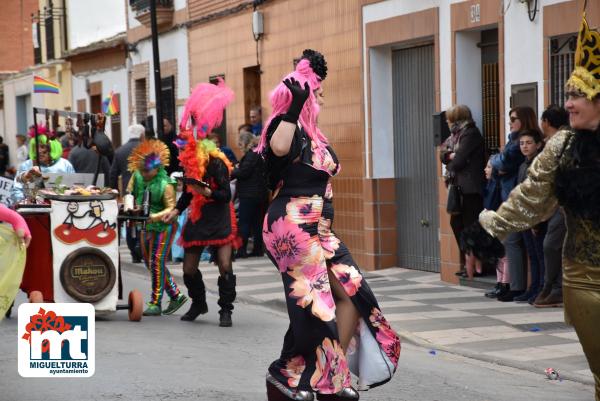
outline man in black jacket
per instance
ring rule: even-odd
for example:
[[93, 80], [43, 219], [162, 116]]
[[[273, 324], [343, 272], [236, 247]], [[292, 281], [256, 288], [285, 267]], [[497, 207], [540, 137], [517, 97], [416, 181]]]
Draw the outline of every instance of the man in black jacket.
[[168, 167], [166, 167], [167, 174], [170, 175], [174, 172], [178, 171], [182, 171], [179, 162], [178, 157], [179, 151], [177, 147], [174, 142], [177, 138], [177, 134], [176, 130], [172, 124], [167, 118], [163, 118], [163, 141], [169, 149], [170, 155], [170, 162]]
[[[110, 171], [110, 186], [115, 189], [125, 190], [129, 182], [131, 175], [127, 168], [128, 162], [128, 158], [131, 153], [139, 144], [145, 133], [145, 126], [138, 124], [134, 124], [128, 128], [128, 132], [129, 140], [115, 151], [113, 162]], [[142, 259], [141, 251], [139, 241], [139, 232], [133, 233], [131, 229], [127, 229], [126, 239], [128, 247], [130, 251], [133, 263], [141, 263]], [[121, 187], [119, 188], [119, 177], [121, 177]]]
[[109, 182], [110, 162], [106, 156], [102, 156], [95, 150], [91, 148], [86, 148], [83, 144], [79, 144], [71, 149], [68, 160], [73, 166], [76, 172], [79, 173], [95, 174], [98, 166], [98, 159], [100, 156], [100, 168], [99, 173], [104, 175], [104, 186], [109, 186]]

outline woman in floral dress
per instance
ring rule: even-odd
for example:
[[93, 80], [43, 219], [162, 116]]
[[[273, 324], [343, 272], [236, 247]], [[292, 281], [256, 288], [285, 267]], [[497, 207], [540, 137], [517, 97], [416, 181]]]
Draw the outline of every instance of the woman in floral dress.
[[368, 389], [389, 381], [396, 369], [400, 352], [400, 340], [381, 313], [377, 301], [345, 245], [339, 240], [332, 230], [333, 215], [332, 192], [329, 180], [340, 171], [341, 167], [335, 154], [317, 125], [317, 119], [323, 100], [321, 82], [326, 76], [327, 68], [323, 55], [311, 50], [305, 50], [295, 70], [280, 83], [271, 94], [272, 114], [264, 129], [258, 149], [265, 159], [271, 188], [276, 192], [264, 221], [263, 236], [269, 258], [278, 268], [282, 277], [290, 322], [280, 357], [271, 364], [267, 377], [267, 391], [269, 400], [313, 400], [316, 392], [318, 400], [356, 400], [360, 397], [351, 385], [351, 371], [357, 376], [359, 389]]

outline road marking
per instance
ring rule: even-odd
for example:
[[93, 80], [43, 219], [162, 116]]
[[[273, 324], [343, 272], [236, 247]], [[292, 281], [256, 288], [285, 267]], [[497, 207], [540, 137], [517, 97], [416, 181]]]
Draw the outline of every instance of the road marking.
[[537, 323], [560, 322], [564, 322], [564, 314], [561, 310], [556, 312], [543, 312], [529, 313], [507, 314], [493, 315], [487, 316], [490, 318], [500, 320], [514, 325], [519, 324]]
[[398, 299], [407, 300], [428, 300], [443, 299], [452, 298], [475, 297], [479, 297], [482, 295], [479, 293], [461, 292], [455, 291], [450, 292], [424, 293], [413, 294], [389, 295], [387, 296]]
[[386, 319], [393, 322], [397, 321], [424, 320], [440, 318], [457, 318], [466, 317], [481, 316], [472, 313], [459, 311], [433, 311], [431, 312], [420, 312], [400, 313], [396, 313], [386, 314]]
[[542, 333], [525, 332], [509, 326], [496, 325], [494, 326], [488, 326], [468, 328], [462, 328], [442, 330], [432, 330], [419, 332], [415, 332], [414, 334], [430, 342], [443, 345], [448, 345], [464, 343], [469, 343], [482, 341], [499, 340], [538, 336], [542, 335]]
[[258, 290], [276, 288], [281, 288], [283, 284], [279, 281], [276, 282], [272, 282], [256, 284], [248, 285], [240, 285], [236, 286], [236, 290], [239, 292], [245, 292]]
[[408, 284], [404, 285], [394, 286], [383, 287], [379, 287], [371, 286], [371, 287], [375, 293], [384, 292], [405, 290], [420, 289], [439, 288], [444, 287], [439, 285], [425, 284]]

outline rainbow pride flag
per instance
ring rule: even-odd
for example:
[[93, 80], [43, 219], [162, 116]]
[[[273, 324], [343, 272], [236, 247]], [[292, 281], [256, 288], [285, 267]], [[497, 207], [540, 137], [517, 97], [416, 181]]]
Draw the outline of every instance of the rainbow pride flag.
[[103, 102], [103, 111], [105, 115], [111, 116], [119, 113], [119, 106], [116, 94], [115, 95], [113, 91], [111, 91], [108, 95]]
[[34, 93], [48, 93], [59, 94], [59, 87], [58, 85], [38, 76], [34, 76], [33, 85], [33, 89]]

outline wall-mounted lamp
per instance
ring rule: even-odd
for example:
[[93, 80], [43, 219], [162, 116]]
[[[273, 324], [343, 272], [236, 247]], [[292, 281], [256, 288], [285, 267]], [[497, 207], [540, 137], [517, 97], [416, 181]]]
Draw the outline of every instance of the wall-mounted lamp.
[[254, 10], [253, 12], [252, 19], [252, 29], [255, 42], [256, 41], [260, 40], [264, 34], [264, 17], [262, 12], [258, 10]]

